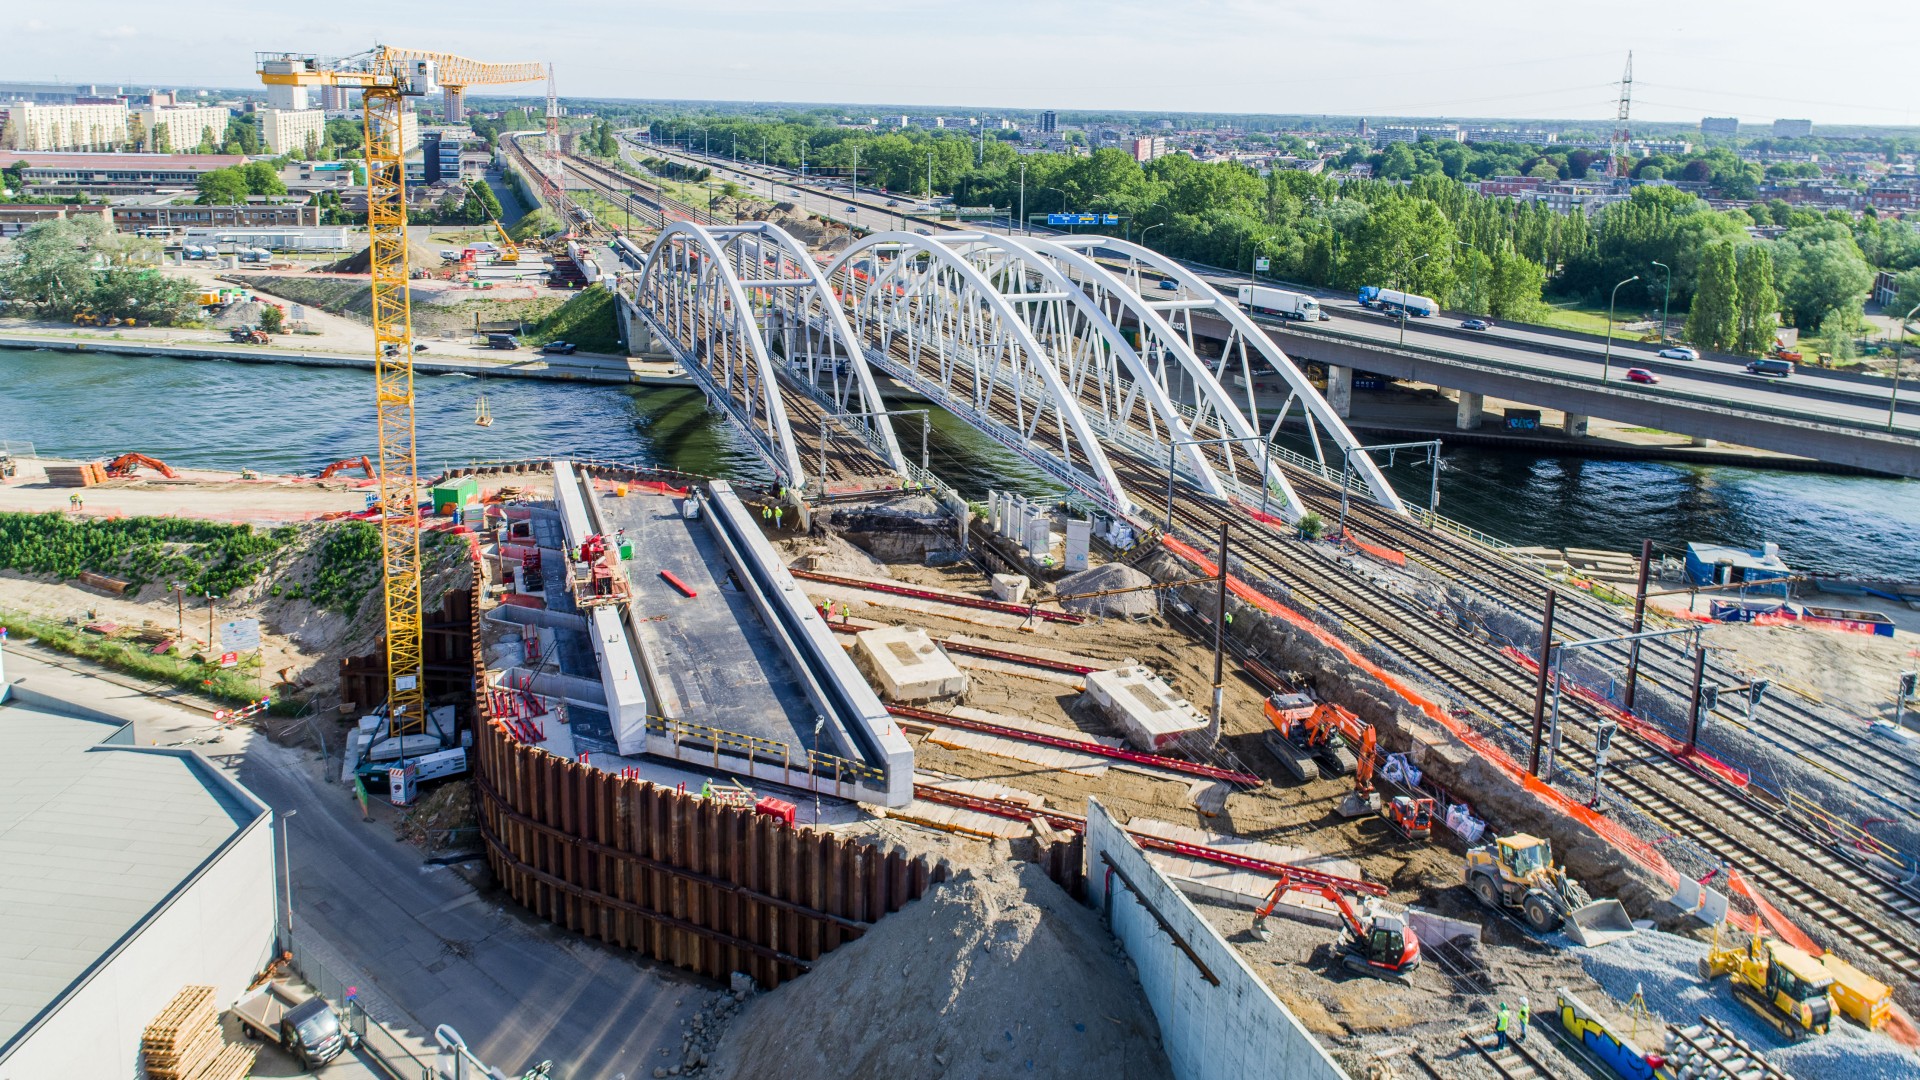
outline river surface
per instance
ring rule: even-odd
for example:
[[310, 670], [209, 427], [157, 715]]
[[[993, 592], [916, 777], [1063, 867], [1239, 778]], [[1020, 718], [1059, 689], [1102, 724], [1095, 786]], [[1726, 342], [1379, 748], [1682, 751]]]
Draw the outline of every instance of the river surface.
[[[1790, 566], [1912, 580], [1920, 571], [1920, 481], [1685, 464], [1546, 456], [1481, 447], [1453, 447], [1446, 452], [1440, 483], [1440, 510], [1461, 522], [1512, 543], [1632, 551], [1648, 536], [1660, 551], [1679, 556], [1689, 540], [1751, 545], [1776, 541]], [[0, 349], [0, 440], [31, 442], [45, 456], [98, 457], [134, 450], [191, 467], [304, 473], [375, 448], [368, 373], [356, 370]], [[748, 481], [770, 477], [744, 438], [689, 388], [643, 388], [444, 375], [420, 377], [416, 386], [421, 471], [473, 461], [562, 456], [639, 462]], [[1054, 490], [1042, 474], [946, 413], [933, 411], [926, 445], [932, 470], [973, 498], [994, 487], [1042, 495]], [[1402, 460], [1389, 475], [1410, 504], [1426, 505], [1428, 468]], [[922, 440], [918, 417], [896, 419], [902, 450], [917, 461]], [[484, 391], [496, 421], [490, 428], [473, 424], [476, 398]], [[917, 404], [889, 399], [895, 409]]]

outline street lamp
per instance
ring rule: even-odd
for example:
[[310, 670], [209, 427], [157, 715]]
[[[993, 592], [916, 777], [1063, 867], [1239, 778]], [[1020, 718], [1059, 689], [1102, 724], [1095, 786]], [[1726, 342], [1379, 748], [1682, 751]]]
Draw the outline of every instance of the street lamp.
[[1399, 314], [1399, 345], [1404, 346], [1405, 329], [1409, 314], [1404, 297], [1413, 266], [1432, 255], [1432, 252], [1426, 252], [1408, 261], [1404, 265], [1400, 284], [1403, 296]]
[[287, 810], [280, 818], [281, 868], [285, 878], [285, 923], [287, 935], [287, 948], [292, 949], [293, 912], [292, 881], [288, 839], [291, 818], [297, 815], [298, 810]]
[[1610, 298], [1606, 343], [1603, 362], [1602, 383], [1607, 382], [1610, 370], [1611, 346], [1613, 334], [1614, 311], [1618, 290], [1626, 284], [1639, 280], [1639, 275], [1635, 275], [1616, 284], [1613, 288]]
[[1895, 345], [1895, 359], [1887, 429], [1891, 433], [1895, 427], [1901, 361], [1903, 356], [1905, 338], [1908, 332], [1907, 324], [1920, 310], [1920, 304], [1917, 304], [1897, 322], [1898, 334]]
[[1277, 238], [1278, 234], [1274, 234], [1256, 243], [1249, 261], [1249, 289], [1247, 305], [1250, 311], [1253, 305], [1253, 289], [1257, 287], [1256, 268], [1259, 257], [1259, 251], [1261, 246]]
[[1146, 236], [1152, 229], [1164, 226], [1167, 222], [1162, 222], [1147, 226], [1142, 233], [1141, 246], [1147, 247]]
[[1650, 265], [1659, 267], [1666, 272], [1664, 283], [1661, 334], [1660, 342], [1663, 347], [1668, 343], [1668, 325], [1671, 283], [1671, 269], [1664, 263], [1657, 261], [1652, 261]]
[[1024, 178], [1027, 164], [1023, 161], [1018, 164], [1019, 172], [1019, 208], [1020, 226], [1022, 233], [1030, 235], [1030, 229], [1027, 225], [1024, 204]]

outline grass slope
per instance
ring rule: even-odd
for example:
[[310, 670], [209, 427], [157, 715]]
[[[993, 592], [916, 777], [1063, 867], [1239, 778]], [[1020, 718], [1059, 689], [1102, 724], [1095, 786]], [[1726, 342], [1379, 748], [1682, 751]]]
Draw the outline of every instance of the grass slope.
[[530, 325], [524, 337], [535, 344], [556, 340], [565, 340], [575, 343], [581, 351], [619, 355], [625, 355], [616, 325], [615, 296], [608, 290], [597, 286], [581, 290], [548, 315]]

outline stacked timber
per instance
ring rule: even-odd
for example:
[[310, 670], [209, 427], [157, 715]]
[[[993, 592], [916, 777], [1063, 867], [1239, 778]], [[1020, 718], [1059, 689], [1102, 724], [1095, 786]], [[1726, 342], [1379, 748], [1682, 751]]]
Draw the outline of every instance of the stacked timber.
[[107, 482], [108, 477], [103, 465], [98, 461], [69, 464], [45, 464], [44, 469], [49, 485], [56, 487], [88, 487]]
[[1517, 561], [1531, 566], [1549, 575], [1567, 575], [1614, 584], [1632, 586], [1637, 582], [1638, 557], [1629, 553], [1577, 548], [1559, 549], [1535, 546], [1506, 548], [1505, 554]]
[[250, 1047], [225, 1044], [214, 1002], [215, 989], [211, 986], [191, 985], [183, 988], [143, 1032], [142, 1047], [146, 1076], [152, 1080], [241, 1080], [250, 1074], [256, 1052]]

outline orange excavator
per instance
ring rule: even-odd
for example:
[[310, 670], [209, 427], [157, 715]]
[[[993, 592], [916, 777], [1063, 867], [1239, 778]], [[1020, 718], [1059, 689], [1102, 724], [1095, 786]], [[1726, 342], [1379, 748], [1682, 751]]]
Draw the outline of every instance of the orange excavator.
[[1318, 894], [1333, 905], [1343, 921], [1344, 929], [1339, 941], [1343, 965], [1352, 971], [1376, 977], [1407, 980], [1422, 961], [1419, 939], [1403, 914], [1385, 912], [1372, 897], [1363, 902], [1365, 911], [1357, 910], [1345, 894], [1327, 883], [1295, 882], [1283, 875], [1276, 883], [1263, 904], [1256, 912], [1253, 928], [1256, 935], [1267, 938], [1265, 922], [1289, 890]]
[[164, 462], [146, 455], [135, 452], [129, 452], [118, 456], [105, 466], [105, 471], [109, 476], [120, 477], [131, 477], [138, 466], [145, 466], [167, 478], [177, 478], [177, 473]]
[[1413, 840], [1430, 838], [1435, 810], [1433, 799], [1400, 795], [1384, 803], [1373, 783], [1378, 747], [1376, 729], [1351, 711], [1331, 703], [1318, 701], [1284, 683], [1266, 702], [1263, 710], [1276, 731], [1266, 736], [1267, 747], [1298, 780], [1318, 778], [1317, 762], [1325, 762], [1337, 772], [1353, 774], [1353, 788], [1336, 809], [1341, 816], [1350, 818], [1379, 813], [1402, 835]]
[[343, 459], [329, 464], [317, 475], [316, 479], [321, 480], [330, 479], [339, 474], [354, 469], [361, 469], [367, 478], [371, 479], [375, 477], [374, 467], [367, 456], [363, 455], [357, 458]]

